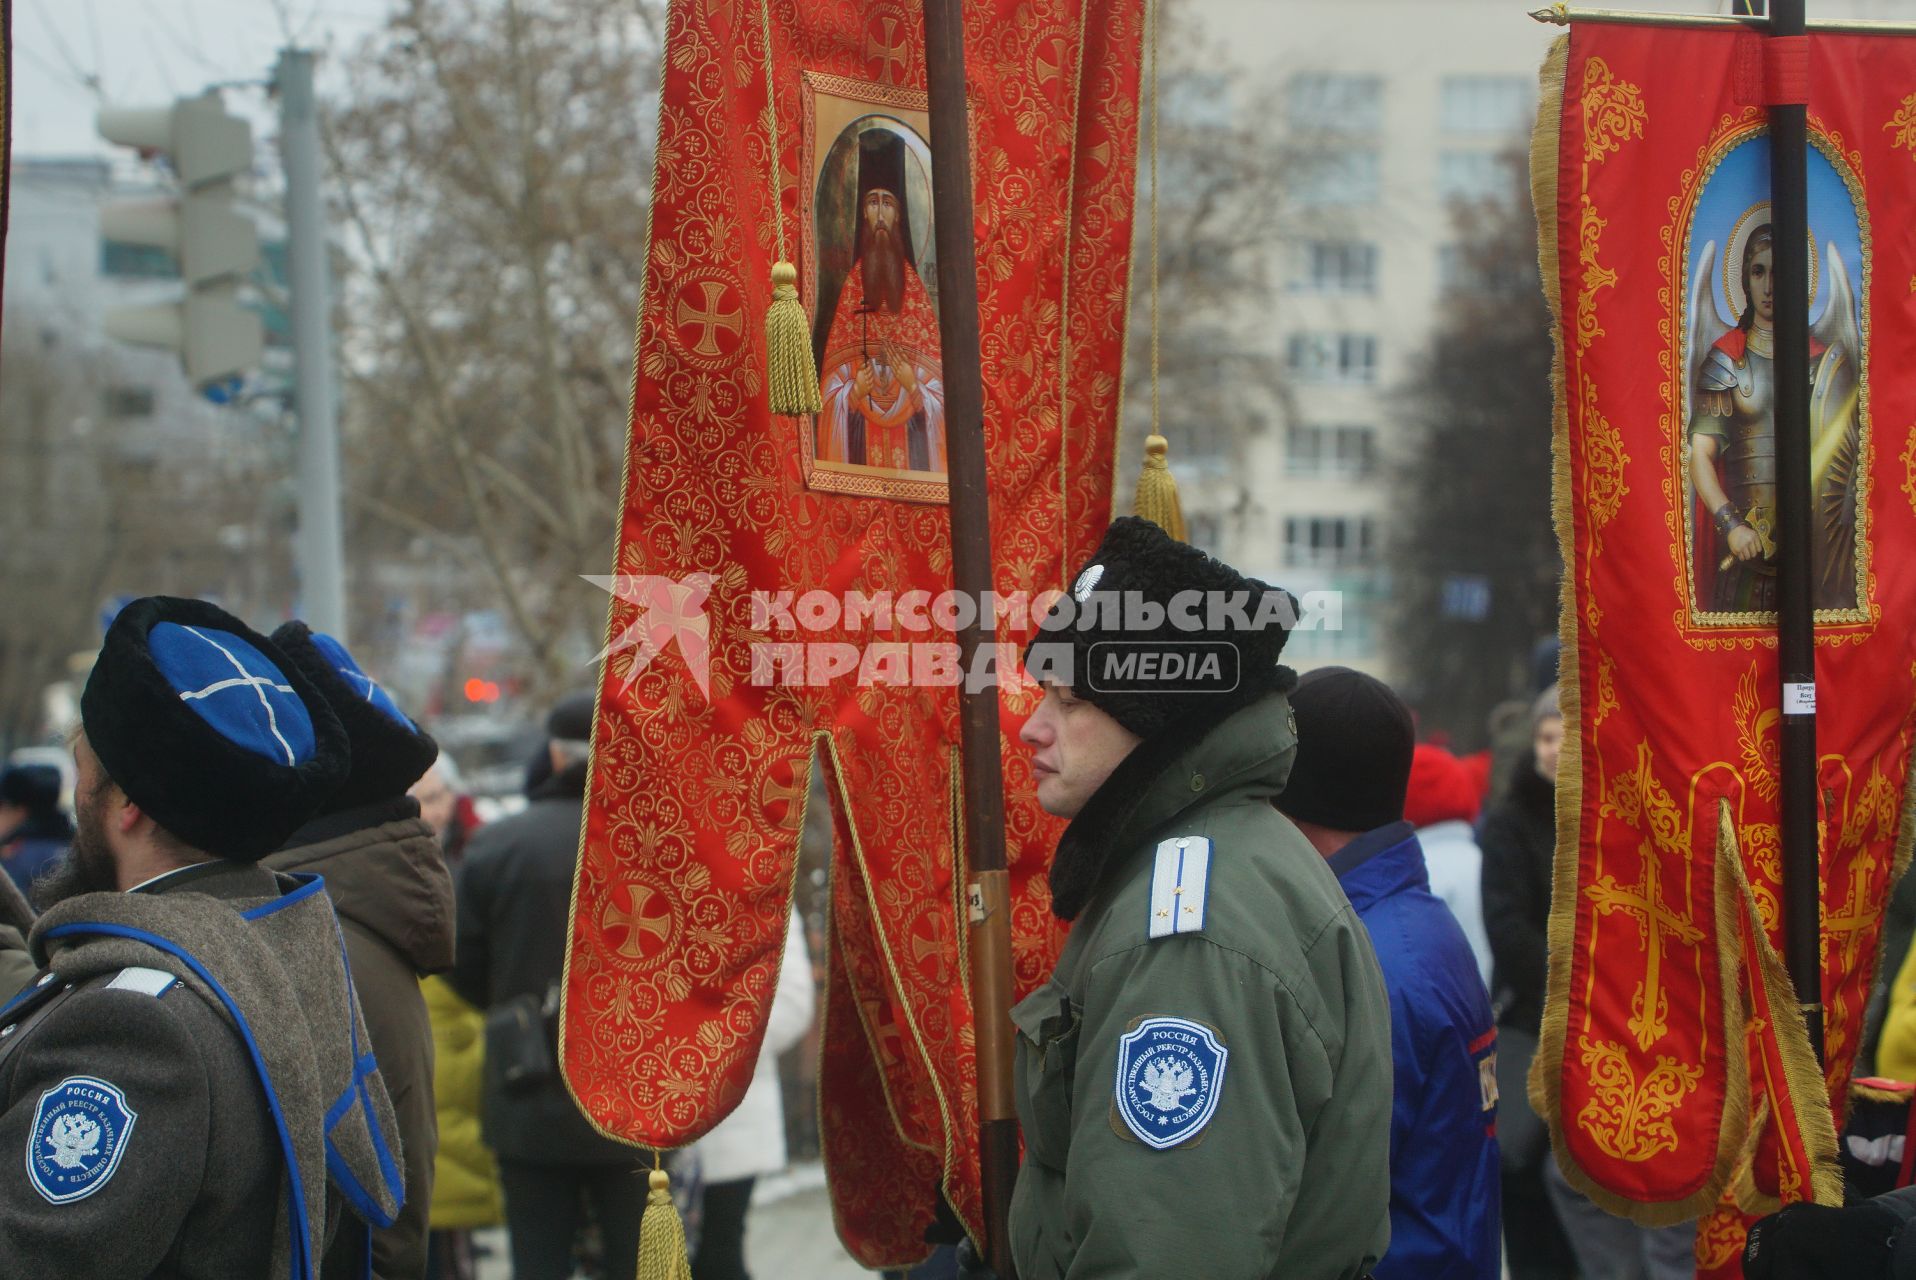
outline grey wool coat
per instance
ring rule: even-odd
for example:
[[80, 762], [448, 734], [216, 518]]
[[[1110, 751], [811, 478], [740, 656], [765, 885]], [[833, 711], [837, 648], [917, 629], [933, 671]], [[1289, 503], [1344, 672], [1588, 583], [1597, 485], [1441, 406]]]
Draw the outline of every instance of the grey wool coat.
[[281, 877], [256, 866], [221, 862], [183, 870], [135, 893], [84, 893], [55, 905], [36, 922], [29, 945], [45, 972], [0, 1015], [0, 1276], [101, 1280], [132, 1278], [310, 1280], [343, 1211], [392, 1220], [402, 1193], [392, 1108], [377, 1072], [366, 1068], [367, 1032], [351, 992], [333, 910], [316, 880]]

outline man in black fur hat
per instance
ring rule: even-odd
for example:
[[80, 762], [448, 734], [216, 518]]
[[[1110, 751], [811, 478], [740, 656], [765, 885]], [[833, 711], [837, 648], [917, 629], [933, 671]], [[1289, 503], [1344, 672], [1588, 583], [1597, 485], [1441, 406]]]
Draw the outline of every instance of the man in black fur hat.
[[354, 996], [334, 913], [317, 877], [282, 877], [260, 865], [348, 776], [347, 735], [316, 689], [272, 642], [207, 602], [154, 597], [131, 602], [112, 623], [81, 698], [82, 730], [75, 740], [77, 833], [68, 863], [36, 886], [51, 904], [34, 924], [28, 946], [43, 972], [0, 1016], [0, 1276], [86, 1280], [157, 1275], [310, 1277], [345, 1211], [389, 1225], [403, 1196], [393, 1115]]
[[[405, 1207], [392, 1227], [373, 1233], [373, 1273], [382, 1280], [422, 1276], [427, 1263], [428, 1223], [437, 1141], [431, 1025], [418, 979], [451, 969], [454, 958], [452, 885], [436, 838], [407, 790], [437, 758], [437, 747], [337, 640], [295, 620], [277, 629], [271, 639], [309, 679], [338, 717], [350, 743], [351, 768], [343, 785], [265, 864], [282, 872], [320, 874], [340, 918], [354, 981], [382, 1075], [391, 1096], [405, 1153]], [[358, 1280], [365, 1255], [364, 1225], [351, 1221], [338, 1234], [324, 1261], [322, 1280]]]
[[1054, 912], [1074, 927], [1049, 984], [1016, 1006], [1018, 1103], [1026, 1153], [1012, 1205], [1011, 1244], [1024, 1280], [1076, 1275], [1263, 1277], [1354, 1280], [1382, 1257], [1388, 1238], [1388, 1138], [1392, 1083], [1388, 1004], [1380, 972], [1361, 924], [1323, 860], [1270, 803], [1283, 790], [1297, 743], [1287, 695], [1296, 678], [1278, 663], [1295, 602], [1136, 518], [1119, 519], [1027, 651], [1027, 670], [1044, 685], [1044, 699], [1023, 730], [1044, 808], [1069, 820], [1050, 871]]

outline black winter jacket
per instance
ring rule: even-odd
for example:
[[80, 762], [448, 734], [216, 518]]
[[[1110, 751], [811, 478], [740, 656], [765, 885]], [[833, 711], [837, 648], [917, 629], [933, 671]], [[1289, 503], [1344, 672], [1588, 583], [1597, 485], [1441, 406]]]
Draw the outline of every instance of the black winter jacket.
[[1533, 755], [1524, 756], [1506, 794], [1486, 818], [1481, 839], [1483, 916], [1493, 959], [1493, 985], [1499, 1025], [1537, 1034], [1540, 1028], [1547, 978], [1547, 927], [1550, 908], [1555, 840], [1555, 785], [1537, 772]]
[[[484, 1012], [524, 994], [542, 1000], [563, 975], [574, 870], [579, 844], [587, 765], [581, 761], [538, 785], [526, 810], [478, 829], [472, 836], [456, 878], [457, 960], [448, 980], [459, 994]], [[544, 1085], [516, 1095], [506, 1092], [489, 1056], [482, 1091], [482, 1131], [486, 1142], [501, 1159], [551, 1165], [633, 1165], [636, 1150], [597, 1134], [556, 1076]]]

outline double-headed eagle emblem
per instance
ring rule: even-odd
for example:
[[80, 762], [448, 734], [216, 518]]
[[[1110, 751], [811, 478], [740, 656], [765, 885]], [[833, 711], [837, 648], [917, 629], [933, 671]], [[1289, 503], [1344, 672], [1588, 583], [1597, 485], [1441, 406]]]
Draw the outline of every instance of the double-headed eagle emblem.
[[67, 1113], [55, 1117], [44, 1141], [53, 1151], [53, 1163], [64, 1169], [83, 1168], [87, 1160], [99, 1154], [102, 1132], [100, 1124], [82, 1115]]
[[1179, 1110], [1183, 1105], [1182, 1099], [1198, 1091], [1193, 1086], [1193, 1072], [1191, 1067], [1171, 1057], [1161, 1057], [1144, 1065], [1141, 1082], [1150, 1094], [1150, 1104], [1161, 1111], [1170, 1112]]

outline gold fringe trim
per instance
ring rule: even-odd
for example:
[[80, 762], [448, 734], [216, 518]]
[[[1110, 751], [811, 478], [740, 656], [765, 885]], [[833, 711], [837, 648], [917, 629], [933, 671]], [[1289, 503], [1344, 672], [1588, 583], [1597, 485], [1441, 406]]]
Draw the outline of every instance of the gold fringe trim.
[[[1559, 688], [1564, 734], [1555, 793], [1557, 841], [1548, 929], [1547, 991], [1537, 1053], [1527, 1085], [1531, 1103], [1548, 1126], [1558, 1165], [1569, 1184], [1604, 1209], [1647, 1226], [1665, 1226], [1692, 1219], [1713, 1210], [1747, 1145], [1749, 1100], [1747, 1087], [1729, 1089], [1713, 1170], [1705, 1185], [1681, 1201], [1650, 1203], [1628, 1200], [1600, 1185], [1568, 1154], [1562, 1110], [1562, 1075], [1567, 1045], [1572, 961], [1579, 890], [1583, 715], [1576, 590], [1575, 503], [1563, 338], [1558, 202], [1562, 120], [1571, 37], [1556, 38], [1540, 71], [1539, 109], [1530, 152], [1531, 188], [1538, 229], [1540, 278], [1553, 319], [1552, 515], [1564, 567], [1559, 599]], [[1715, 894], [1718, 937], [1737, 938], [1736, 901], [1719, 865]], [[1731, 1027], [1725, 1048], [1729, 1080], [1748, 1079], [1746, 1038]], [[1720, 997], [1727, 1016], [1740, 1007], [1740, 953], [1736, 966], [1719, 965]]]
[[[1842, 1175], [1838, 1161], [1837, 1136], [1823, 1079], [1785, 962], [1770, 942], [1746, 878], [1727, 802], [1720, 802], [1718, 859], [1727, 865], [1743, 907], [1743, 926], [1749, 928], [1758, 960], [1759, 979], [1764, 983], [1772, 1030], [1782, 1058], [1784, 1081], [1811, 1167], [1806, 1170], [1812, 1202], [1840, 1206], [1843, 1202]], [[1764, 1195], [1761, 1202], [1773, 1212], [1772, 1199]], [[1769, 1123], [1779, 1122], [1771, 1110]]]

